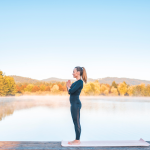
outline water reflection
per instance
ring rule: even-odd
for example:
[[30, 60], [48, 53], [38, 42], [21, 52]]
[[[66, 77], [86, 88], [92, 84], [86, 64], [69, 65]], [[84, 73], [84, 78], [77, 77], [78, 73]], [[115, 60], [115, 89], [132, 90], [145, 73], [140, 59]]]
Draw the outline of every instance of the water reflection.
[[[71, 117], [70, 108], [69, 96], [22, 96], [20, 97], [6, 97], [0, 98], [0, 141], [6, 141], [13, 140], [19, 141], [24, 140], [28, 141], [32, 140], [49, 141], [47, 140], [55, 141], [68, 140], [74, 139], [75, 135], [74, 127], [72, 121]], [[95, 97], [91, 96], [87, 97], [81, 96], [80, 99], [82, 103], [81, 114], [81, 129], [82, 131], [81, 140], [122, 140], [129, 140], [142, 138], [148, 141], [150, 138], [150, 130], [149, 132], [150, 121], [149, 117], [150, 111], [150, 98], [146, 97], [127, 98], [125, 97]]]

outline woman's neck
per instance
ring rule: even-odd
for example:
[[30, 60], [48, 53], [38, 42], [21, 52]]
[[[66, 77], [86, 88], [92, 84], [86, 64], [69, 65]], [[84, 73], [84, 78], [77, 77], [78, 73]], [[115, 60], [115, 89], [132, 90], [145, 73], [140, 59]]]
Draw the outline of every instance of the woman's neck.
[[78, 80], [79, 80], [82, 78], [80, 77], [75, 78]]

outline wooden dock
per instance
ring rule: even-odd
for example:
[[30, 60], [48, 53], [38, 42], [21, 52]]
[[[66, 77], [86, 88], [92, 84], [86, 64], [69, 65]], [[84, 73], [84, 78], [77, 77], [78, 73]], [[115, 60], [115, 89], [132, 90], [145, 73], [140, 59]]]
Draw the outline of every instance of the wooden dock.
[[[24, 149], [29, 150], [80, 150], [78, 149], [85, 150], [150, 150], [150, 146], [139, 146], [135, 147], [137, 146], [129, 147], [63, 147], [61, 146], [61, 142], [59, 141], [57, 142], [56, 140], [55, 142], [51, 141], [0, 141], [0, 150], [4, 150], [8, 149], [15, 150], [21, 149], [26, 150]], [[150, 143], [150, 141], [145, 141], [149, 143]]]

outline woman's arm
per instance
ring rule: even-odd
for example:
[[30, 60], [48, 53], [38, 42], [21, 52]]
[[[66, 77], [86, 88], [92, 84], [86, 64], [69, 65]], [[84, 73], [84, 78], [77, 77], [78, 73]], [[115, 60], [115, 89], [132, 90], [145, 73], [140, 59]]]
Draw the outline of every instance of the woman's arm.
[[72, 87], [74, 88], [68, 88], [69, 95], [70, 94], [71, 94], [75, 92], [82, 86], [82, 82], [76, 81], [77, 83]]

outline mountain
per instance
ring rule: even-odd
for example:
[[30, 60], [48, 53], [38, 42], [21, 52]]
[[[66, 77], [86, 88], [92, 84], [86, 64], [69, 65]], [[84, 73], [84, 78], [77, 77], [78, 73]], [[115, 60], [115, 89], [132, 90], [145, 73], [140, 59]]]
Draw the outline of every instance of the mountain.
[[138, 85], [142, 83], [146, 84], [144, 85], [150, 84], [150, 81], [137, 79], [128, 78], [124, 78], [112, 77], [107, 77], [105, 78], [100, 78], [98, 79], [100, 83], [105, 83], [112, 84], [113, 81], [116, 81], [114, 82], [119, 83], [125, 81], [127, 84], [132, 85]]
[[[56, 81], [63, 82], [67, 82], [69, 79], [64, 79], [52, 77], [51, 78], [40, 80], [41, 81], [47, 82]], [[70, 79], [71, 81], [76, 81], [71, 79]]]
[[27, 77], [23, 77], [14, 75], [9, 75], [12, 77], [13, 77], [16, 83], [25, 83], [23, 82], [30, 83], [35, 83], [39, 81], [40, 80], [32, 79]]
[[[137, 79], [127, 78], [110, 77], [104, 77], [106, 78], [101, 78], [95, 79], [89, 78], [88, 77], [87, 82], [95, 82], [93, 81], [97, 80], [101, 83], [106, 83], [110, 85], [111, 85], [114, 80], [117, 84], [118, 83], [125, 81], [127, 84], [132, 85], [138, 85], [142, 83], [146, 84], [144, 85], [150, 84], [150, 81]], [[58, 78], [53, 77], [41, 80], [32, 79], [27, 77], [24, 77], [13, 75], [10, 76], [13, 77], [16, 83], [20, 82], [21, 83], [25, 82], [28, 83], [44, 82], [67, 82], [65, 81], [70, 80], [68, 79], [64, 79]], [[72, 82], [76, 81], [76, 79], [69, 79], [72, 81]]]

